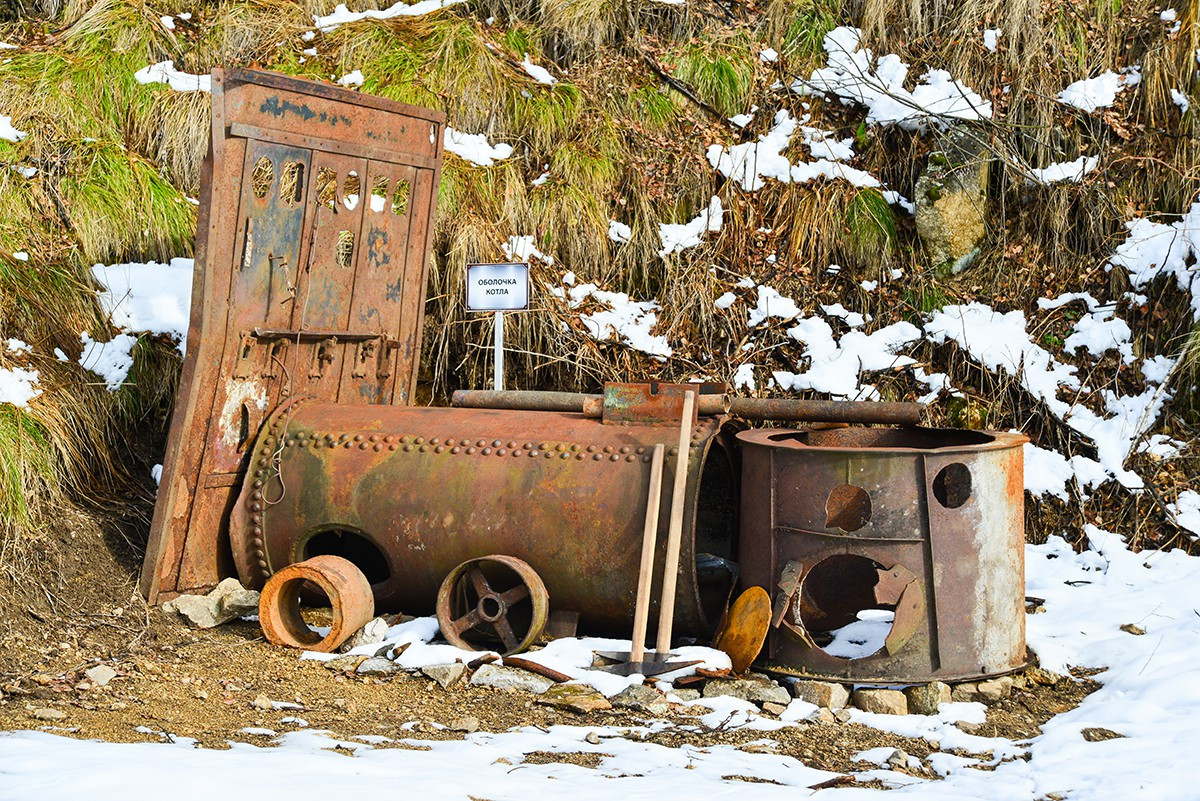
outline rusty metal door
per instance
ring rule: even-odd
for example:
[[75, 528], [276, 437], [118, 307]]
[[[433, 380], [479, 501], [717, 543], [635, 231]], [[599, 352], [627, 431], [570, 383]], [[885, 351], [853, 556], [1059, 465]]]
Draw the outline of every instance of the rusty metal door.
[[248, 450], [268, 412], [284, 400], [299, 395], [350, 404], [409, 404], [416, 381], [432, 219], [441, 164], [444, 114], [326, 85], [258, 71], [216, 70], [213, 74], [211, 142], [204, 169], [188, 346], [142, 578], [142, 590], [153, 603], [186, 591], [207, 589], [232, 572], [228, 541], [228, 513], [247, 466]]

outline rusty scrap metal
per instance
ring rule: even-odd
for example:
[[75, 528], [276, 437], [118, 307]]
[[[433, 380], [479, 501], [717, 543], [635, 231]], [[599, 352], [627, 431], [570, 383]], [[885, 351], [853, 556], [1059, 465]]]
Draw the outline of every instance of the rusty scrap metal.
[[441, 634], [450, 644], [469, 650], [482, 650], [481, 646], [498, 641], [501, 647], [496, 649], [505, 657], [525, 650], [539, 638], [547, 622], [549, 606], [549, 595], [541, 578], [527, 563], [514, 557], [495, 554], [466, 561], [454, 568], [441, 584], [437, 595], [436, 614]]
[[[500, 552], [527, 562], [543, 580], [557, 608], [579, 611], [582, 624], [594, 631], [627, 636], [633, 613], [653, 445], [676, 448], [677, 431], [655, 425], [607, 426], [578, 414], [443, 408], [350, 405], [313, 400], [285, 404], [275, 411], [251, 449], [253, 464], [230, 515], [230, 538], [234, 561], [244, 585], [256, 587], [281, 566], [324, 552], [348, 556], [367, 569], [380, 610], [432, 614], [440, 582], [461, 562]], [[738, 426], [722, 418], [702, 418], [690, 430], [686, 458], [688, 472], [677, 596], [677, 629], [691, 636], [710, 636], [735, 578], [726, 566], [736, 557], [737, 464], [731, 445]], [[665, 543], [655, 553], [655, 575], [661, 586]], [[665, 480], [673, 480], [674, 458], [668, 458]], [[666, 529], [665, 508], [658, 524]]]
[[[696, 413], [700, 416], [732, 416], [747, 420], [876, 424], [915, 426], [920, 423], [924, 406], [916, 403], [809, 400], [775, 398], [745, 398], [722, 394], [699, 394]], [[634, 405], [626, 392], [614, 391], [628, 387], [645, 387], [650, 385], [626, 385], [610, 384], [603, 395], [560, 392], [475, 390], [458, 390], [452, 396], [452, 406], [463, 408], [527, 410], [583, 413], [587, 417], [602, 417], [606, 422], [623, 421], [633, 417], [640, 420], [669, 421], [671, 408], [661, 406], [638, 417], [628, 409]], [[674, 417], [678, 417], [681, 406], [676, 391]], [[659, 385], [663, 387], [686, 387], [695, 385]]]
[[[323, 555], [290, 565], [275, 573], [263, 588], [260, 598], [260, 625], [268, 640], [273, 644], [327, 653], [335, 650], [374, 617], [374, 604], [370, 586], [364, 574], [350, 561], [337, 556]], [[329, 633], [323, 637], [307, 625], [301, 614], [301, 593], [309, 583], [320, 588], [328, 600], [333, 616]]]
[[[971, 680], [1018, 670], [1026, 662], [1023, 604], [1024, 595], [1023, 434], [913, 428], [841, 428], [820, 431], [763, 429], [738, 434], [743, 451], [743, 507], [756, 513], [743, 515], [739, 547], [741, 580], [772, 592], [776, 612], [768, 638], [765, 667], [779, 673], [865, 683], [900, 683]], [[834, 630], [854, 621], [862, 609], [894, 610], [894, 620], [881, 650], [857, 659], [836, 658], [823, 650]]]
[[347, 404], [408, 405], [415, 390], [433, 213], [441, 166], [444, 114], [327, 85], [259, 71], [220, 69], [213, 72], [210, 148], [202, 173], [191, 318], [187, 350], [141, 582], [142, 593], [154, 604], [184, 592], [205, 590], [230, 573], [226, 519], [245, 472], [255, 436], [270, 411], [287, 398], [305, 396]]
[[713, 647], [726, 653], [731, 660], [733, 674], [741, 676], [753, 663], [761, 651], [770, 626], [771, 614], [771, 601], [765, 589], [752, 585], [738, 597], [728, 610], [713, 642]]

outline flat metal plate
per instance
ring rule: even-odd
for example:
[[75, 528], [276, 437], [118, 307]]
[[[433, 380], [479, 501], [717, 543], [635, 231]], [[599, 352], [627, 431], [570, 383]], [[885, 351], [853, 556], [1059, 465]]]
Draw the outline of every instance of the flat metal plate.
[[234, 571], [228, 541], [228, 516], [255, 438], [268, 411], [297, 394], [347, 404], [409, 404], [416, 382], [432, 222], [441, 164], [444, 114], [322, 84], [259, 71], [218, 69], [213, 74], [210, 149], [203, 171], [188, 345], [141, 582], [142, 593], [154, 604], [183, 592], [206, 590]]

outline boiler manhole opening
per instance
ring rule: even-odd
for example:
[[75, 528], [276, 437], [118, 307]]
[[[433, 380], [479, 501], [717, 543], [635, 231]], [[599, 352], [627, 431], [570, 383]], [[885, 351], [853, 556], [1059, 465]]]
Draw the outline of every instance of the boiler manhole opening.
[[867, 557], [847, 553], [828, 557], [817, 563], [805, 576], [794, 612], [796, 620], [805, 628], [817, 646], [830, 656], [850, 660], [872, 656], [882, 650], [893, 627], [895, 604], [881, 604], [876, 597], [876, 588], [883, 565]]

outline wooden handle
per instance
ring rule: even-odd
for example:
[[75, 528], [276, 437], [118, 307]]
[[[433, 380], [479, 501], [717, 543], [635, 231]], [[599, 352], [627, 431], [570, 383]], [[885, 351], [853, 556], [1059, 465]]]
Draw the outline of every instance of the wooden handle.
[[682, 536], [682, 528], [689, 456], [690, 435], [696, 396], [692, 390], [684, 392], [684, 403], [674, 480], [672, 502], [668, 536], [656, 647], [659, 654], [665, 653], [670, 649]]
[[664, 446], [658, 443], [653, 449], [641, 555], [630, 658], [630, 662], [640, 662], [644, 660], [645, 643], [648, 624], [649, 604], [661, 498]]

